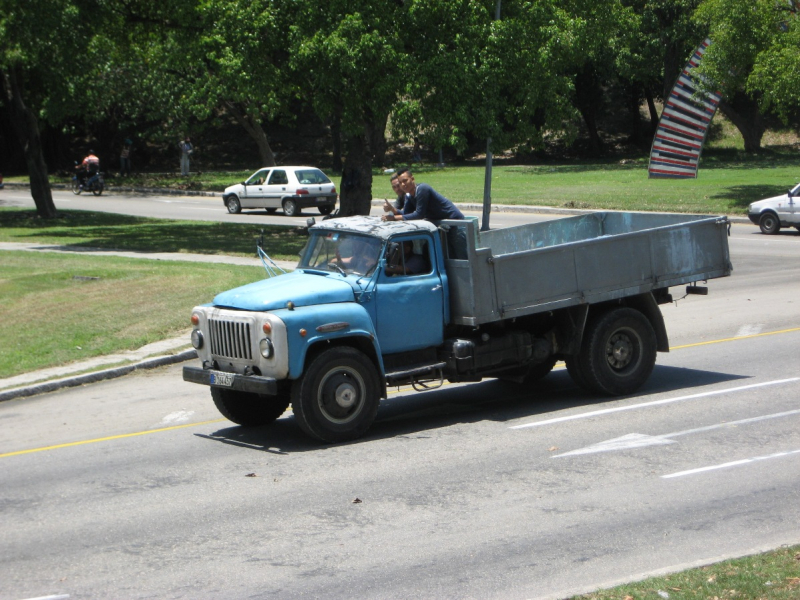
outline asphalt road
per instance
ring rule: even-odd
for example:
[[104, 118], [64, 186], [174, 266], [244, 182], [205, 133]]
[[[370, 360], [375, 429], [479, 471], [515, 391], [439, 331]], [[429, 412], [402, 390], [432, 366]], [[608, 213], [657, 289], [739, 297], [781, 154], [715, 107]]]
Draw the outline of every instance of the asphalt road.
[[615, 400], [586, 395], [558, 368], [534, 390], [494, 381], [389, 395], [367, 437], [353, 443], [320, 447], [303, 437], [290, 412], [270, 427], [244, 430], [219, 417], [205, 388], [182, 382], [179, 365], [135, 374], [122, 379], [0, 403], [0, 599], [69, 594], [69, 598], [559, 598], [620, 582], [800, 541], [800, 393], [800, 301], [797, 297], [799, 234], [763, 237], [754, 226], [733, 226], [731, 245], [734, 276], [709, 282], [708, 297], [691, 296], [663, 308], [673, 351], [660, 355], [653, 376], [639, 394]]
[[[53, 195], [57, 209], [91, 210], [148, 217], [245, 223], [257, 223], [300, 226], [305, 225], [308, 217], [322, 218], [316, 209], [304, 209], [301, 215], [296, 217], [286, 217], [280, 212], [270, 216], [264, 211], [245, 211], [237, 215], [229, 214], [223, 205], [221, 197], [203, 196], [183, 196], [108, 192], [99, 197], [83, 194], [77, 196], [68, 191], [54, 190]], [[501, 212], [497, 211], [490, 214], [490, 224], [492, 228], [510, 226], [564, 215], [554, 214], [550, 216], [536, 213]], [[0, 206], [21, 206], [33, 208], [34, 204], [28, 188], [8, 187], [0, 193]], [[383, 212], [380, 206], [373, 206], [371, 214], [379, 217]], [[481, 217], [481, 210], [468, 210], [465, 214]]]

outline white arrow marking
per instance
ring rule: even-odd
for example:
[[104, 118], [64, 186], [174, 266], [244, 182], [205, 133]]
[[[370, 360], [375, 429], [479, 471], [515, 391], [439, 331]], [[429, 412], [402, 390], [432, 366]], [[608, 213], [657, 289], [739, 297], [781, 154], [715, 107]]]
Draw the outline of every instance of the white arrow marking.
[[552, 456], [552, 458], [612, 451], [675, 443], [671, 438], [723, 428], [729, 428], [776, 418], [800, 414], [800, 409], [793, 410], [713, 425], [655, 436], [633, 433], [576, 450]]
[[663, 405], [690, 400], [705, 398], [717, 395], [725, 394], [749, 390], [774, 385], [797, 382], [800, 378], [796, 377], [787, 379], [778, 380], [713, 391], [654, 401], [599, 410], [541, 421], [508, 427], [512, 429], [521, 429], [542, 426], [605, 415], [620, 412]]

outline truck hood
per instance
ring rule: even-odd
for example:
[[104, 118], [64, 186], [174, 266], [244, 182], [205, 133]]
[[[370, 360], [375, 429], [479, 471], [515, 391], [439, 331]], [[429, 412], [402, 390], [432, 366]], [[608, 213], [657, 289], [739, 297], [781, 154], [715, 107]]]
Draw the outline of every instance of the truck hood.
[[213, 300], [214, 306], [251, 311], [266, 311], [286, 308], [287, 303], [291, 301], [296, 307], [343, 302], [351, 302], [355, 300], [353, 287], [347, 282], [335, 275], [324, 275], [296, 271], [291, 273], [263, 280], [220, 293]]

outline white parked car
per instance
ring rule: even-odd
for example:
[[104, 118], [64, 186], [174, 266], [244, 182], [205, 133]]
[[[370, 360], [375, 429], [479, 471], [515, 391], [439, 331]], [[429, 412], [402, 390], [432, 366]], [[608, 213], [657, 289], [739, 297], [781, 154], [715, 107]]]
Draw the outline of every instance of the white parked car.
[[337, 199], [337, 192], [332, 181], [318, 168], [303, 166], [263, 167], [243, 182], [226, 188], [223, 194], [223, 201], [229, 213], [240, 213], [242, 209], [263, 209], [272, 214], [281, 207], [287, 216], [298, 216], [303, 208], [316, 207], [323, 216], [329, 214], [334, 210]]
[[763, 234], [776, 234], [783, 227], [794, 227], [800, 231], [800, 183], [786, 193], [779, 196], [769, 198], [752, 203], [748, 207], [748, 217], [755, 224], [759, 226]]

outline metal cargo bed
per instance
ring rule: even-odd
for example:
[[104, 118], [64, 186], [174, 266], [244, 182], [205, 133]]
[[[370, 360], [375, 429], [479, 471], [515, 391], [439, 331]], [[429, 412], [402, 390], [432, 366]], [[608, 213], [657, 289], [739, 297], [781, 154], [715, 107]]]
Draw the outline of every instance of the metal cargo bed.
[[475, 220], [443, 221], [442, 225], [466, 229], [467, 245], [466, 260], [447, 259], [446, 266], [450, 290], [451, 319], [455, 324], [475, 325], [586, 303], [597, 303], [669, 287], [731, 275], [732, 270], [728, 246], [728, 218], [713, 216], [611, 212], [589, 214], [479, 233]]

